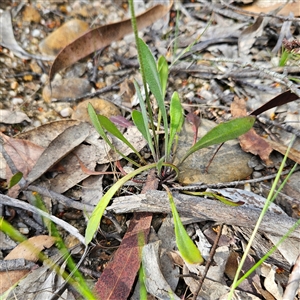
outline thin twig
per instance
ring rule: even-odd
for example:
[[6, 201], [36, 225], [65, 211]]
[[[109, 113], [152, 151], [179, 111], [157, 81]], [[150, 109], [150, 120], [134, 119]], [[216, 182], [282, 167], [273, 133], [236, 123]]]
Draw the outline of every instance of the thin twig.
[[215, 254], [221, 235], [223, 227], [223, 224], [220, 224], [220, 227], [213, 245], [210, 252], [209, 257], [206, 263], [205, 268], [201, 277], [199, 280], [199, 285], [197, 290], [194, 294], [192, 300], [196, 300], [199, 293], [202, 287], [204, 280], [205, 279], [211, 264], [213, 262], [213, 258]]
[[109, 86], [107, 86], [92, 93], [88, 93], [84, 95], [77, 97], [73, 98], [63, 99], [64, 100], [59, 99], [56, 101], [54, 102], [73, 102], [81, 100], [87, 98], [92, 98], [104, 93], [108, 92], [112, 90], [119, 84], [123, 82], [125, 78], [120, 78], [122, 79], [118, 80]]
[[266, 125], [270, 126], [275, 126], [280, 128], [284, 130], [297, 136], [298, 137], [300, 137], [300, 131], [291, 126], [287, 124], [281, 124], [278, 122], [270, 120], [266, 118], [262, 117], [258, 116], [260, 117], [257, 117], [260, 122]]
[[[191, 185], [182, 187], [174, 186], [170, 189], [173, 190], [179, 190], [177, 191], [184, 190], [197, 190], [202, 189], [213, 188], [215, 189], [229, 187], [247, 184], [250, 183], [255, 183], [275, 178], [277, 176], [277, 172], [273, 174], [269, 175], [258, 178], [246, 180], [228, 182], [226, 183], [206, 184], [198, 183], [200, 184]], [[287, 175], [290, 171], [291, 170], [286, 170], [282, 172], [282, 175]], [[300, 170], [299, 166], [295, 171], [295, 172]]]
[[65, 206], [87, 212], [91, 212], [93, 211], [95, 207], [91, 205], [87, 204], [83, 204], [77, 201], [71, 199], [61, 194], [55, 192], [43, 187], [31, 185], [27, 187], [27, 190], [33, 191], [50, 198], [57, 200], [57, 201]]
[[63, 228], [71, 234], [75, 236], [81, 243], [85, 244], [85, 238], [79, 233], [78, 229], [66, 222], [35, 207], [23, 201], [9, 197], [5, 195], [0, 194], [0, 200], [2, 203], [4, 205], [21, 208], [41, 215], [44, 217], [49, 219], [55, 223]]
[[[284, 74], [280, 74], [276, 72], [267, 69], [258, 65], [258, 64], [251, 62], [244, 62], [234, 59], [230, 59], [225, 57], [222, 57], [218, 58], [209, 58], [211, 59], [205, 58], [201, 58], [206, 61], [212, 62], [216, 62], [216, 63], [220, 62], [231, 63], [239, 65], [244, 68], [246, 67], [250, 67], [258, 70], [265, 75], [266, 75], [271, 78], [275, 81], [285, 85], [294, 93], [300, 98], [300, 90], [299, 86], [298, 86], [288, 79], [286, 75]], [[258, 76], [261, 76], [260, 72]]]

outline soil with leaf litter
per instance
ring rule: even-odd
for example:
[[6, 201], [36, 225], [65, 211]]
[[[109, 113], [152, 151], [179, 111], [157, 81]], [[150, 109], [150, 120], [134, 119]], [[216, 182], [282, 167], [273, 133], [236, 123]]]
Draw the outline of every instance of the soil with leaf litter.
[[[86, 106], [91, 101], [97, 112], [111, 118], [149, 164], [154, 161], [144, 139], [131, 122], [130, 112], [139, 107], [132, 80], [141, 81], [134, 38], [125, 23], [121, 26], [125, 36], [117, 36], [118, 22], [130, 17], [127, 1], [32, 1], [28, 3], [17, 1], [1, 1], [0, 96], [1, 159], [0, 166], [2, 216], [64, 271], [70, 272], [56, 242], [49, 218], [53, 221], [84, 277], [84, 282], [102, 299], [140, 299], [140, 283], [136, 278], [141, 259], [145, 270], [146, 285], [149, 299], [226, 299], [238, 265], [293, 134], [296, 139], [281, 177], [282, 182], [295, 162], [300, 162], [299, 127], [299, 22], [298, 1], [286, 5], [280, 10], [280, 3], [262, 7], [260, 2], [242, 1], [231, 4], [199, 0], [175, 2], [164, 18], [159, 18], [162, 9], [169, 10], [165, 0], [158, 11], [154, 9], [141, 17], [143, 24], [157, 22], [139, 31], [140, 35], [149, 46], [156, 59], [163, 54], [170, 64], [179, 58], [170, 69], [166, 101], [167, 108], [173, 91], [178, 91], [184, 110], [185, 121], [174, 158], [175, 162], [184, 156], [193, 142], [219, 123], [251, 112], [268, 102], [272, 108], [258, 115], [254, 130], [239, 139], [225, 143], [215, 155], [217, 147], [210, 147], [192, 155], [181, 167], [178, 180], [158, 181], [155, 173], [146, 173], [126, 183], [115, 195], [91, 244], [85, 248], [84, 236], [88, 217], [107, 190], [126, 173], [135, 169], [107, 146], [91, 125]], [[69, 284], [22, 243], [17, 243], [1, 230], [1, 294], [25, 276], [7, 298], [34, 299], [83, 299], [72, 279]], [[299, 280], [293, 277], [299, 268], [299, 248], [300, 232], [298, 226], [275, 252], [240, 285], [236, 296], [240, 299], [300, 299]], [[297, 168], [267, 213], [253, 242], [242, 271], [244, 273], [263, 257], [296, 222], [300, 215], [299, 188], [299, 172]], [[173, 226], [167, 194], [160, 186], [166, 183], [172, 191], [179, 213], [188, 233], [197, 244], [206, 262], [195, 270], [185, 264], [177, 251]], [[91, 28], [98, 27], [117, 22], [97, 45], [102, 45], [85, 58], [81, 55], [88, 52], [89, 42], [78, 42], [71, 55], [58, 57], [50, 88], [49, 73], [54, 59], [60, 50]], [[236, 208], [209, 197], [183, 194], [187, 190], [191, 193], [207, 192], [243, 204]], [[135, 14], [142, 14], [149, 8], [159, 5], [158, 1], [137, 1]], [[111, 140], [118, 150], [133, 159], [138, 160], [130, 149], [112, 135]], [[12, 175], [21, 171], [26, 180], [7, 190]], [[141, 231], [148, 243], [140, 254], [134, 232]], [[293, 289], [289, 283], [289, 275], [298, 284]], [[207, 265], [211, 265], [204, 279], [200, 277]], [[154, 114], [159, 110], [152, 98]], [[203, 287], [198, 291], [200, 281]]]

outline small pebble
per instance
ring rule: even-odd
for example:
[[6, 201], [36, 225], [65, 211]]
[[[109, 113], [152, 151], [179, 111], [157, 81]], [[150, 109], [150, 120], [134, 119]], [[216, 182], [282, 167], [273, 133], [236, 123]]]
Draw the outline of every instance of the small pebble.
[[12, 102], [13, 105], [16, 105], [21, 104], [25, 101], [21, 98], [12, 98], [11, 102]]
[[24, 223], [20, 222], [19, 221], [17, 225], [19, 229], [19, 231], [23, 234], [27, 234], [29, 233], [29, 229], [28, 228]]
[[10, 84], [11, 88], [11, 89], [15, 90], [18, 86], [18, 82], [16, 81], [15, 81]]
[[22, 226], [20, 229], [19, 227], [19, 232], [24, 235], [25, 235], [29, 234], [29, 230], [26, 226], [26, 229], [25, 227], [23, 228]]
[[189, 100], [191, 100], [195, 97], [195, 93], [192, 91], [184, 95], [185, 98]]
[[194, 90], [195, 89], [195, 85], [193, 83], [189, 83], [191, 84], [188, 84], [187, 88], [190, 90]]
[[32, 125], [35, 127], [38, 127], [42, 125], [40, 121], [39, 120], [35, 120]]
[[70, 117], [72, 115], [73, 111], [70, 107], [67, 107], [65, 108], [60, 111], [60, 115], [63, 117]]
[[34, 37], [39, 37], [41, 33], [42, 32], [38, 29], [34, 29], [31, 34], [33, 38]]
[[15, 97], [17, 95], [16, 91], [14, 91], [10, 90], [8, 93], [10, 96]]
[[45, 84], [48, 80], [49, 78], [49, 76], [48, 75], [44, 73], [44, 74], [41, 75], [40, 79], [41, 83]]
[[258, 178], [262, 177], [262, 176], [261, 172], [254, 171], [252, 174], [253, 179], [254, 178]]

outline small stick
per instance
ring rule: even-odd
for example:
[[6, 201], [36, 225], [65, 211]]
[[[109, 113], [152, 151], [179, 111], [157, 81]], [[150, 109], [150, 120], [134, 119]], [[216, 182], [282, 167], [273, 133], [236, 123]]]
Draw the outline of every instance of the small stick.
[[204, 271], [200, 279], [199, 280], [199, 285], [197, 290], [196, 293], [194, 293], [192, 300], [196, 300], [199, 293], [201, 289], [205, 278], [207, 274], [214, 257], [222, 231], [223, 227], [223, 224], [220, 224], [220, 227], [217, 235], [212, 248], [211, 249], [209, 257], [206, 263]]

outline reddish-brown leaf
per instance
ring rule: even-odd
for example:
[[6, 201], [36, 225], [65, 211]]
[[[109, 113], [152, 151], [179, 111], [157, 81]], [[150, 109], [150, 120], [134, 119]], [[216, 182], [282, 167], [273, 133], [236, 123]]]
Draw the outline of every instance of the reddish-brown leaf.
[[[268, 143], [268, 142], [258, 135], [253, 128], [245, 134], [239, 137], [239, 141], [242, 149], [246, 152], [249, 152], [255, 155], [259, 155], [261, 159], [265, 161], [267, 164], [270, 163], [269, 156], [273, 149], [272, 148]], [[233, 117], [239, 117], [247, 115], [245, 101], [242, 99], [238, 99], [240, 98], [236, 97], [231, 105], [231, 113]]]
[[134, 124], [126, 119], [125, 117], [121, 116], [111, 116], [109, 119], [116, 125], [122, 127], [127, 128], [131, 126], [134, 126]]
[[193, 145], [196, 143], [198, 135], [198, 128], [200, 124], [201, 121], [199, 116], [192, 112], [189, 112], [186, 117], [186, 120], [190, 123], [192, 124], [193, 132], [194, 132], [194, 136]]
[[[95, 290], [101, 300], [123, 300], [127, 299], [131, 290], [141, 263], [141, 248], [148, 240], [152, 218], [152, 213], [135, 213], [133, 218], [130, 223], [129, 227], [122, 241], [120, 246], [116, 252], [113, 260], [105, 269], [95, 286]], [[155, 170], [151, 170], [148, 175], [146, 183], [141, 193], [146, 193], [147, 190], [157, 189], [158, 185], [158, 179], [157, 181]]]
[[[45, 149], [29, 141], [16, 138], [12, 138], [0, 133], [4, 143], [4, 147], [9, 157], [10, 157], [18, 171], [22, 172], [24, 178], [26, 178], [29, 173], [32, 169], [36, 162]], [[8, 192], [9, 197], [17, 197], [19, 193], [20, 187], [19, 185], [14, 185]], [[8, 183], [13, 175], [9, 165], [6, 163], [6, 177]]]
[[[131, 19], [125, 19], [125, 20], [95, 28], [87, 32], [64, 48], [60, 52], [55, 59], [52, 65], [49, 76], [51, 81], [56, 73], [65, 68], [73, 64], [79, 60], [96, 51], [111, 44], [111, 42], [118, 40], [132, 32]], [[136, 17], [138, 29], [138, 31], [150, 25], [160, 18], [167, 14], [173, 3], [171, 0], [169, 5], [157, 5], [149, 9]]]
[[95, 286], [95, 290], [101, 300], [111, 299], [112, 300], [118, 300], [127, 299], [129, 295], [137, 273], [140, 267], [141, 255], [141, 248], [137, 245], [147, 242], [152, 218], [152, 214], [148, 213], [136, 213], [131, 221], [128, 229], [124, 237], [120, 246], [116, 252], [113, 260], [105, 269]]

